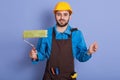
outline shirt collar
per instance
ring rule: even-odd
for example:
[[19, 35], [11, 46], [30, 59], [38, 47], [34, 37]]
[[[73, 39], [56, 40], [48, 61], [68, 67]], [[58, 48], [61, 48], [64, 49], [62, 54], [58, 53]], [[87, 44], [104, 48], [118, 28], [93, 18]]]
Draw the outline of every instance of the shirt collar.
[[[70, 35], [71, 35], [71, 26], [69, 24], [66, 29], [63, 33]], [[61, 33], [57, 31], [57, 26], [55, 24], [54, 29], [56, 36], [60, 34]]]

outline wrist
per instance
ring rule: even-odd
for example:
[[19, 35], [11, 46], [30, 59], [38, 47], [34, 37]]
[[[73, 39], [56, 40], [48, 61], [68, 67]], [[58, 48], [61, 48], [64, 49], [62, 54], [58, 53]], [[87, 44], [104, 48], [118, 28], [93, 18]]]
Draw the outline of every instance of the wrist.
[[36, 57], [34, 57], [33, 56], [32, 61], [38, 61], [38, 55], [36, 53]]
[[87, 53], [89, 55], [91, 55], [92, 54], [88, 48]]

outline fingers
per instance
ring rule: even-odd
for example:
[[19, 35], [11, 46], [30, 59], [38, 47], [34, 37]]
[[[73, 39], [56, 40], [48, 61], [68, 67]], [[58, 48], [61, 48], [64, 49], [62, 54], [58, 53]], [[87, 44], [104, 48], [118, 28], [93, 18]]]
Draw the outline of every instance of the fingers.
[[97, 48], [98, 50], [98, 45], [96, 41], [94, 44], [96, 50]]
[[94, 49], [94, 52], [98, 51], [96, 50], [98, 49]]
[[94, 42], [90, 45], [89, 50], [90, 55], [91, 54], [97, 51], [98, 47], [98, 46], [97, 42]]
[[98, 48], [98, 46], [97, 42], [95, 42], [93, 43], [94, 47], [94, 51], [96, 52]]
[[37, 53], [37, 51], [35, 47], [32, 47], [32, 51], [31, 49], [32, 53]]
[[34, 49], [32, 49], [31, 52], [31, 54], [36, 54], [36, 50]]
[[36, 51], [36, 48], [34, 47], [32, 47], [32, 50]]
[[33, 59], [37, 59], [37, 53], [35, 48], [31, 48], [33, 49], [30, 51], [30, 57]]

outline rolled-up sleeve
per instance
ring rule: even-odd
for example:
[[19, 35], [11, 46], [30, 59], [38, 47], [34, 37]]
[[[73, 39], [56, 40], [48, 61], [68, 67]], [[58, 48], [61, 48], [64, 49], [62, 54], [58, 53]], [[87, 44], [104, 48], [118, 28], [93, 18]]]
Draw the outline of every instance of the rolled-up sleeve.
[[42, 38], [38, 40], [38, 44], [36, 50], [37, 48], [37, 53], [39, 61], [40, 60], [44, 60], [46, 57], [46, 50], [47, 44], [46, 46], [47, 42], [46, 44], [46, 38]]
[[76, 51], [77, 49], [76, 54], [76, 59], [80, 61], [80, 62], [84, 62], [90, 59], [91, 57], [92, 56], [88, 54], [88, 52], [85, 41], [83, 35], [81, 31], [77, 31], [78, 40], [77, 38], [78, 42], [77, 43], [77, 47]]
[[31, 62], [36, 63], [39, 61], [42, 61], [46, 59], [46, 52], [45, 54], [46, 48], [46, 38], [40, 38], [39, 40], [38, 38], [37, 48], [36, 46], [37, 54], [38, 59], [34, 61]]

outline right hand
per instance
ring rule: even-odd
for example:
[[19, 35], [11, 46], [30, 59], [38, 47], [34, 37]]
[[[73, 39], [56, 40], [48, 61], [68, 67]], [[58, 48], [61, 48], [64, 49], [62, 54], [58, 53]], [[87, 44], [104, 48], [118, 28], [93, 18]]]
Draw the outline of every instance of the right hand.
[[37, 58], [37, 53], [35, 48], [33, 47], [29, 54], [30, 58], [32, 58], [34, 60], [38, 59]]

